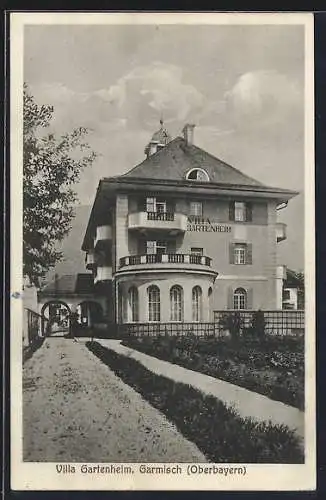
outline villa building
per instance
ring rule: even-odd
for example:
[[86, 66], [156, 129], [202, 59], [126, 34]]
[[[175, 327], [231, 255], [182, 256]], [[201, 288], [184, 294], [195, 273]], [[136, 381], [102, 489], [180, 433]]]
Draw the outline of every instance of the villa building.
[[282, 309], [282, 289], [284, 276], [277, 264], [277, 244], [286, 238], [286, 226], [277, 221], [277, 214], [297, 192], [266, 186], [194, 145], [194, 125], [187, 124], [183, 130], [183, 136], [172, 140], [161, 121], [161, 126], [145, 149], [145, 160], [123, 175], [100, 180], [81, 249], [86, 253], [86, 268], [92, 271], [95, 291], [98, 286], [105, 297], [105, 315], [109, 321], [117, 323], [184, 322], [212, 322], [214, 310], [251, 309], [273, 310]]

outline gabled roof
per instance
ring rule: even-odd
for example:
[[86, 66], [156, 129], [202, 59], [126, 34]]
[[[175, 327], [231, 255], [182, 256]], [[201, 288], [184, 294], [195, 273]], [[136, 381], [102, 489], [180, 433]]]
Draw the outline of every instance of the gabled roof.
[[288, 268], [287, 267], [286, 274], [286, 279], [284, 283], [284, 287], [287, 288], [302, 288], [304, 287], [303, 280], [301, 280], [296, 272]]
[[84, 273], [82, 274], [68, 275], [64, 275], [56, 278], [39, 291], [40, 295], [47, 296], [69, 295], [78, 294], [93, 294], [94, 288], [93, 277], [91, 273]]
[[[267, 186], [252, 178], [200, 148], [192, 144], [188, 145], [183, 137], [177, 137], [154, 154], [150, 155], [143, 161], [125, 174], [101, 179], [99, 183], [81, 249], [85, 251], [92, 247], [95, 227], [101, 214], [108, 214], [108, 200], [114, 200], [114, 192], [138, 192], [146, 190], [146, 193], [153, 192], [162, 192], [173, 193], [173, 195], [213, 196], [219, 195], [234, 198], [234, 196], [274, 199], [280, 203], [285, 203], [299, 192], [282, 188]], [[191, 170], [196, 168], [205, 170], [210, 178], [208, 182], [187, 179], [187, 173]]]
[[188, 146], [183, 138], [177, 137], [156, 153], [150, 156], [127, 173], [121, 176], [121, 178], [136, 178], [164, 180], [185, 180], [187, 172], [194, 168], [201, 168], [206, 170], [211, 182], [215, 183], [233, 185], [260, 186], [264, 186], [260, 182], [244, 174], [240, 171], [196, 146], [192, 144]]

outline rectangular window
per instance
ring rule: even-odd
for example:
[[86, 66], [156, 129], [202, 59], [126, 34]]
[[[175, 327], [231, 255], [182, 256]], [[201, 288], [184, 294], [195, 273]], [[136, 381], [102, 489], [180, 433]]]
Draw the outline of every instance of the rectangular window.
[[167, 252], [167, 242], [165, 241], [157, 241], [156, 244], [156, 253], [159, 254], [166, 254]]
[[166, 213], [167, 210], [166, 201], [157, 201], [156, 204], [156, 209], [157, 213]]
[[146, 211], [149, 212], [155, 212], [156, 210], [156, 198], [151, 197], [147, 197], [149, 198], [146, 198]]
[[149, 212], [154, 213], [152, 212], [159, 213], [166, 213], [167, 211], [167, 202], [166, 200], [162, 198], [152, 197], [147, 197], [146, 200], [146, 211]]
[[146, 253], [149, 254], [166, 254], [167, 252], [167, 242], [165, 241], [147, 240], [146, 243]]
[[150, 286], [148, 290], [148, 318], [150, 322], [160, 322], [160, 316], [161, 318], [160, 311], [160, 290], [155, 286]]
[[252, 243], [236, 243], [230, 242], [229, 248], [229, 252], [230, 264], [245, 265], [243, 264], [252, 265]]
[[202, 202], [190, 202], [190, 215], [195, 216], [200, 216], [200, 218], [203, 214], [203, 211]]
[[156, 241], [147, 241], [146, 244], [146, 253], [149, 254], [156, 254]]
[[231, 221], [242, 222], [251, 222], [252, 220], [252, 204], [249, 202], [236, 201], [232, 201], [231, 203], [230, 201], [229, 212], [229, 218]]
[[191, 250], [191, 254], [202, 256], [203, 254], [203, 248], [196, 247], [192, 247]]
[[246, 255], [247, 253], [247, 245], [245, 244], [235, 244], [234, 247], [234, 264], [242, 265], [247, 263]]
[[246, 220], [245, 213], [245, 203], [243, 202], [235, 202], [234, 205], [234, 207], [235, 221], [244, 221]]

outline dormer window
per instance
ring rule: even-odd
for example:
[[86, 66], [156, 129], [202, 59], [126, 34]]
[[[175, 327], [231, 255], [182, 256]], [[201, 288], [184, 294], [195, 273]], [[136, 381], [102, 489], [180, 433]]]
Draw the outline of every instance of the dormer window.
[[204, 169], [200, 168], [194, 168], [190, 170], [189, 170], [186, 176], [186, 179], [189, 180], [194, 180], [202, 182], [207, 182], [210, 180], [208, 175], [206, 171]]

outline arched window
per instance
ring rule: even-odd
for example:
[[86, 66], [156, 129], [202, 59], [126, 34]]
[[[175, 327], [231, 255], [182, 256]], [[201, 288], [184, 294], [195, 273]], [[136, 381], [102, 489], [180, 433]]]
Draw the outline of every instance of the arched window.
[[175, 285], [170, 290], [170, 315], [171, 321], [183, 321], [184, 310], [183, 301], [183, 290], [181, 286]]
[[120, 285], [118, 285], [118, 323], [123, 323], [123, 297], [122, 290]]
[[193, 168], [187, 172], [186, 177], [187, 180], [195, 180], [203, 182], [206, 182], [210, 180], [208, 175], [206, 171], [204, 169], [200, 168]]
[[212, 301], [213, 295], [213, 291], [212, 287], [209, 287], [208, 292], [208, 298], [209, 316], [209, 321], [212, 321], [213, 314]]
[[200, 286], [195, 286], [192, 290], [192, 320], [196, 322], [202, 321], [202, 290]]
[[128, 318], [129, 322], [138, 322], [138, 291], [136, 287], [132, 286], [128, 291]]
[[238, 310], [242, 310], [247, 308], [247, 293], [245, 289], [241, 288], [237, 288], [234, 292], [233, 297], [233, 308]]
[[148, 288], [148, 317], [150, 322], [160, 322], [160, 291], [158, 287], [154, 285], [153, 285]]

